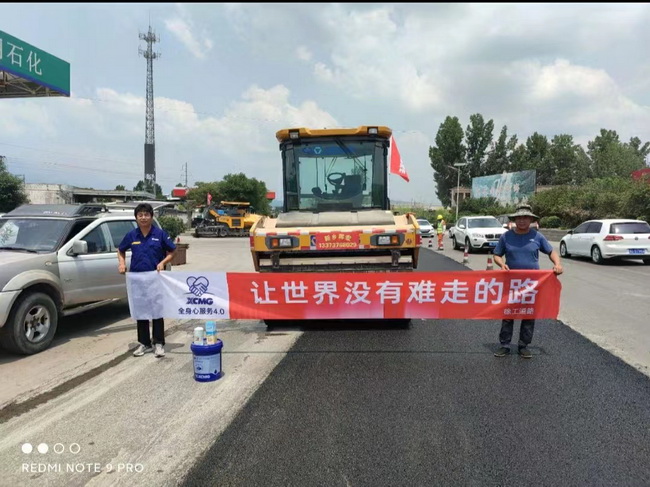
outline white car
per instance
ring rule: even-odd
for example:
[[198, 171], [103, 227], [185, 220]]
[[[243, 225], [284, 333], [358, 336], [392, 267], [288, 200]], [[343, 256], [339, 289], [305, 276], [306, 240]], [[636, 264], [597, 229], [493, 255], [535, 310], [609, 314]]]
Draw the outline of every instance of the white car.
[[433, 237], [435, 233], [433, 225], [427, 220], [425, 219], [417, 219], [418, 226], [420, 227], [420, 233], [422, 237]]
[[452, 229], [452, 242], [454, 249], [459, 249], [462, 245], [469, 253], [479, 249], [494, 249], [501, 235], [507, 231], [497, 219], [493, 216], [471, 216], [469, 217], [461, 217]]
[[585, 256], [590, 257], [595, 264], [603, 264], [607, 259], [635, 258], [642, 259], [645, 265], [650, 265], [650, 226], [647, 222], [639, 220], [617, 219], [588, 220], [571, 231], [560, 240], [560, 253], [563, 258], [574, 256]]

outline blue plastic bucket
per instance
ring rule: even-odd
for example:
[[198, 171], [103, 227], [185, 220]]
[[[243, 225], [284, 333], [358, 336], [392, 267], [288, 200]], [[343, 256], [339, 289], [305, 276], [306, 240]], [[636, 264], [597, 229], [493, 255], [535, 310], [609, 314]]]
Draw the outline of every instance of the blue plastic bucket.
[[194, 376], [196, 381], [203, 382], [208, 382], [217, 380], [223, 375], [221, 353], [223, 342], [218, 338], [216, 344], [206, 345], [191, 344], [191, 350], [193, 354], [194, 370]]

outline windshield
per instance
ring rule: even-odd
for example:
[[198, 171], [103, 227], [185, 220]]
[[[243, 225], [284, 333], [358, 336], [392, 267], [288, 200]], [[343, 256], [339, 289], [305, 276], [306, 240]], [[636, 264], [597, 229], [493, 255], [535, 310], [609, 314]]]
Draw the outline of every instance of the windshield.
[[645, 222], [627, 222], [625, 223], [616, 223], [611, 225], [611, 234], [650, 234], [650, 225]]
[[420, 219], [417, 220], [417, 221], [419, 225], [430, 225], [430, 222], [426, 220]]
[[15, 218], [17, 219], [0, 219], [0, 248], [4, 250], [47, 251], [52, 251], [56, 249], [58, 243], [62, 237], [69, 222], [67, 220], [34, 218], [26, 219]]
[[283, 146], [285, 161], [285, 186], [287, 211], [344, 211], [374, 208], [386, 209], [386, 158], [385, 139], [366, 139], [361, 138], [345, 139], [339, 137], [323, 138], [301, 141]]
[[490, 217], [492, 218], [486, 218], [468, 219], [468, 228], [492, 228], [503, 227], [496, 218]]

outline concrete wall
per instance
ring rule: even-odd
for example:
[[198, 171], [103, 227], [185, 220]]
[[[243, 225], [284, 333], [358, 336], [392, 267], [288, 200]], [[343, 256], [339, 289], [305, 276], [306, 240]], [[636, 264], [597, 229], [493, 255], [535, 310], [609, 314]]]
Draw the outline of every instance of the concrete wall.
[[29, 183], [25, 185], [25, 190], [31, 204], [63, 204], [72, 203], [73, 199], [71, 191], [72, 191], [73, 187], [68, 185], [52, 184]]

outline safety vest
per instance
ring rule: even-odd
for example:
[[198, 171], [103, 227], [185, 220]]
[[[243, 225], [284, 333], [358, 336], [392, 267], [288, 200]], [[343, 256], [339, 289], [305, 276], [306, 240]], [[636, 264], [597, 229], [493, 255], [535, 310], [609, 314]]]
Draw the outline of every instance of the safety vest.
[[438, 220], [436, 226], [437, 233], [440, 234], [444, 233], [445, 228], [446, 224], [445, 224], [444, 220]]

